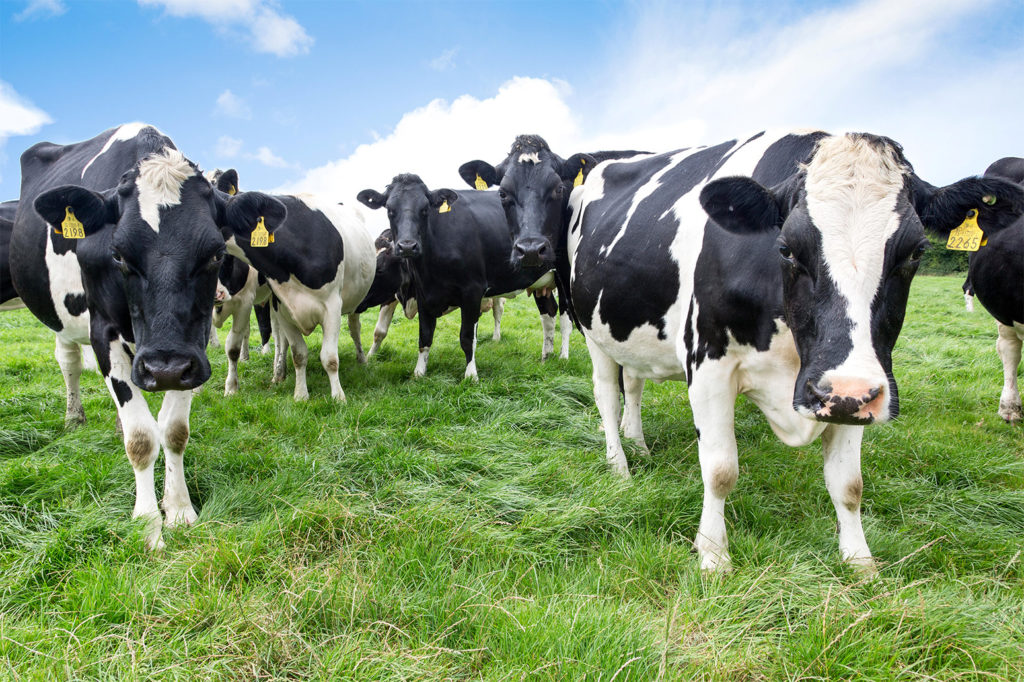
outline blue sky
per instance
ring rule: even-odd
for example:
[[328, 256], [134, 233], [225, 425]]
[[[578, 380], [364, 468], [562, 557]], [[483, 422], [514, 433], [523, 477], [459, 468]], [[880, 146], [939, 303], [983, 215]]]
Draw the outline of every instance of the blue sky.
[[348, 200], [362, 187], [381, 185], [397, 172], [418, 171], [430, 184], [458, 186], [457, 165], [474, 157], [499, 161], [516, 133], [542, 133], [562, 155], [602, 148], [643, 148], [658, 151], [731, 138], [766, 127], [816, 127], [884, 133], [902, 142], [919, 173], [935, 183], [977, 173], [999, 156], [1024, 154], [1024, 4], [1018, 0], [971, 0], [811, 2], [477, 2], [202, 0], [0, 0], [0, 200], [18, 196], [20, 151], [41, 139], [64, 143], [84, 139], [118, 123], [140, 120], [156, 125], [203, 168], [237, 167], [243, 188], [310, 190]]

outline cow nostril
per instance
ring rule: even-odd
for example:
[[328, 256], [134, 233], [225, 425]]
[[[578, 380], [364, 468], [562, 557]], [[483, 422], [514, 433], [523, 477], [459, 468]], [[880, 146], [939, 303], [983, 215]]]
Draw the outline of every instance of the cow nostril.
[[807, 381], [807, 389], [817, 400], [823, 404], [827, 401], [831, 393], [831, 387], [825, 388], [818, 387], [813, 381]]

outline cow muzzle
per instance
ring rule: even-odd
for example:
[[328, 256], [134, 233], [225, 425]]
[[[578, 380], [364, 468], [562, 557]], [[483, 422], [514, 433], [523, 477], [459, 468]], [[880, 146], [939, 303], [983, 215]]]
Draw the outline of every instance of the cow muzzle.
[[210, 377], [211, 371], [206, 357], [191, 353], [148, 351], [143, 351], [136, 356], [133, 366], [132, 377], [133, 382], [145, 391], [189, 390], [202, 384]]
[[554, 261], [554, 252], [548, 239], [540, 237], [525, 237], [517, 240], [513, 246], [513, 261], [523, 267], [537, 267], [545, 265], [551, 265]]
[[888, 383], [847, 377], [834, 377], [818, 382], [808, 381], [806, 385], [802, 412], [819, 421], [851, 425], [864, 425], [888, 420], [890, 416], [888, 409]]
[[395, 247], [399, 256], [403, 258], [408, 258], [420, 256], [420, 247], [419, 243], [413, 240], [402, 240], [397, 242]]

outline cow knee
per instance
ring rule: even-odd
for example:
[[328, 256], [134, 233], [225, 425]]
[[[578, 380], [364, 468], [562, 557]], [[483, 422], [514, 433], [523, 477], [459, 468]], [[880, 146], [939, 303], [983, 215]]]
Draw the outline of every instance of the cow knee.
[[165, 430], [164, 439], [164, 444], [166, 449], [175, 453], [182, 453], [187, 445], [190, 433], [189, 427], [187, 422], [171, 422]]
[[336, 356], [332, 356], [323, 361], [323, 365], [325, 369], [328, 373], [334, 373], [338, 371], [339, 367], [339, 361]]
[[720, 464], [715, 466], [712, 470], [710, 478], [710, 486], [711, 490], [717, 497], [722, 498], [726, 497], [734, 488], [738, 478], [738, 467], [734, 464]]
[[852, 512], [858, 510], [862, 501], [863, 487], [863, 478], [859, 475], [847, 483], [844, 488], [841, 502], [846, 509]]
[[125, 443], [126, 453], [130, 461], [135, 469], [144, 469], [151, 465], [155, 458], [157, 442], [153, 434], [146, 430], [137, 429], [131, 431]]
[[227, 355], [230, 361], [235, 362], [239, 361], [240, 353], [240, 348], [236, 347], [228, 348]]

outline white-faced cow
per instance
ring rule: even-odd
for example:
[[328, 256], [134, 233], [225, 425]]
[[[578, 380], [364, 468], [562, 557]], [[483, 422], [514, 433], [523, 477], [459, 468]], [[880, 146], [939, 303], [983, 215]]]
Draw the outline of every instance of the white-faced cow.
[[[11, 267], [14, 286], [27, 307], [58, 335], [57, 357], [68, 387], [68, 415], [82, 418], [79, 392], [82, 344], [90, 343], [122, 423], [126, 453], [135, 471], [136, 497], [134, 516], [147, 519], [147, 546], [161, 547], [161, 516], [154, 488], [154, 463], [163, 444], [166, 468], [164, 503], [168, 526], [196, 520], [183, 473], [183, 453], [189, 437], [188, 420], [193, 388], [210, 378], [206, 354], [217, 273], [225, 253], [225, 235], [235, 231], [248, 236], [260, 215], [270, 230], [286, 217], [284, 205], [266, 195], [250, 192], [231, 197], [216, 191], [165, 135], [145, 124], [128, 124], [107, 131], [88, 141], [67, 145], [38, 143], [21, 156], [22, 186], [11, 245]], [[166, 392], [157, 420], [152, 417], [141, 390]]]
[[[271, 320], [275, 330], [275, 356], [273, 381], [282, 381], [285, 373], [285, 354], [290, 346], [295, 374], [294, 400], [307, 400], [306, 366], [308, 351], [305, 339], [319, 324], [323, 332], [320, 360], [329, 378], [332, 397], [340, 401], [346, 400], [338, 375], [338, 346], [342, 316], [347, 316], [359, 363], [365, 361], [360, 342], [360, 322], [357, 308], [368, 292], [374, 277], [375, 255], [373, 240], [360, 215], [353, 209], [309, 195], [276, 195], [275, 199], [287, 207], [288, 218], [273, 230], [260, 231], [259, 227], [248, 234], [228, 240], [228, 251], [254, 268], [267, 282], [273, 294], [271, 305]], [[252, 215], [253, 224], [257, 226], [258, 216]]]
[[467, 361], [465, 377], [476, 380], [478, 375], [475, 356], [477, 325], [484, 298], [553, 286], [549, 267], [530, 267], [510, 260], [509, 254], [512, 248], [500, 203], [495, 193], [478, 191], [429, 190], [418, 176], [411, 174], [396, 175], [383, 194], [369, 188], [359, 193], [358, 200], [372, 209], [386, 207], [397, 255], [406, 260], [419, 318], [419, 357], [413, 376], [425, 375], [437, 319], [454, 306], [461, 310], [460, 343]]
[[986, 194], [1001, 197], [988, 214], [1011, 209], [1022, 191], [1007, 181], [970, 178], [940, 190], [919, 182], [895, 141], [866, 134], [829, 135], [819, 132], [774, 135], [760, 133], [746, 140], [603, 163], [589, 173], [583, 186], [572, 193], [569, 241], [572, 304], [585, 335], [593, 364], [594, 393], [605, 430], [608, 461], [616, 472], [629, 476], [620, 438], [619, 375], [624, 374], [625, 409], [621, 421], [625, 435], [643, 445], [640, 408], [644, 380], [686, 379], [696, 428], [705, 500], [695, 543], [704, 570], [726, 569], [730, 564], [724, 515], [725, 500], [739, 476], [733, 406], [741, 392], [760, 407], [780, 440], [795, 447], [822, 436], [825, 482], [838, 516], [842, 559], [870, 570], [874, 563], [862, 529], [860, 451], [863, 425], [887, 421], [898, 414], [897, 386], [891, 370], [891, 353], [903, 321], [911, 279], [927, 245], [921, 223], [947, 230]]

